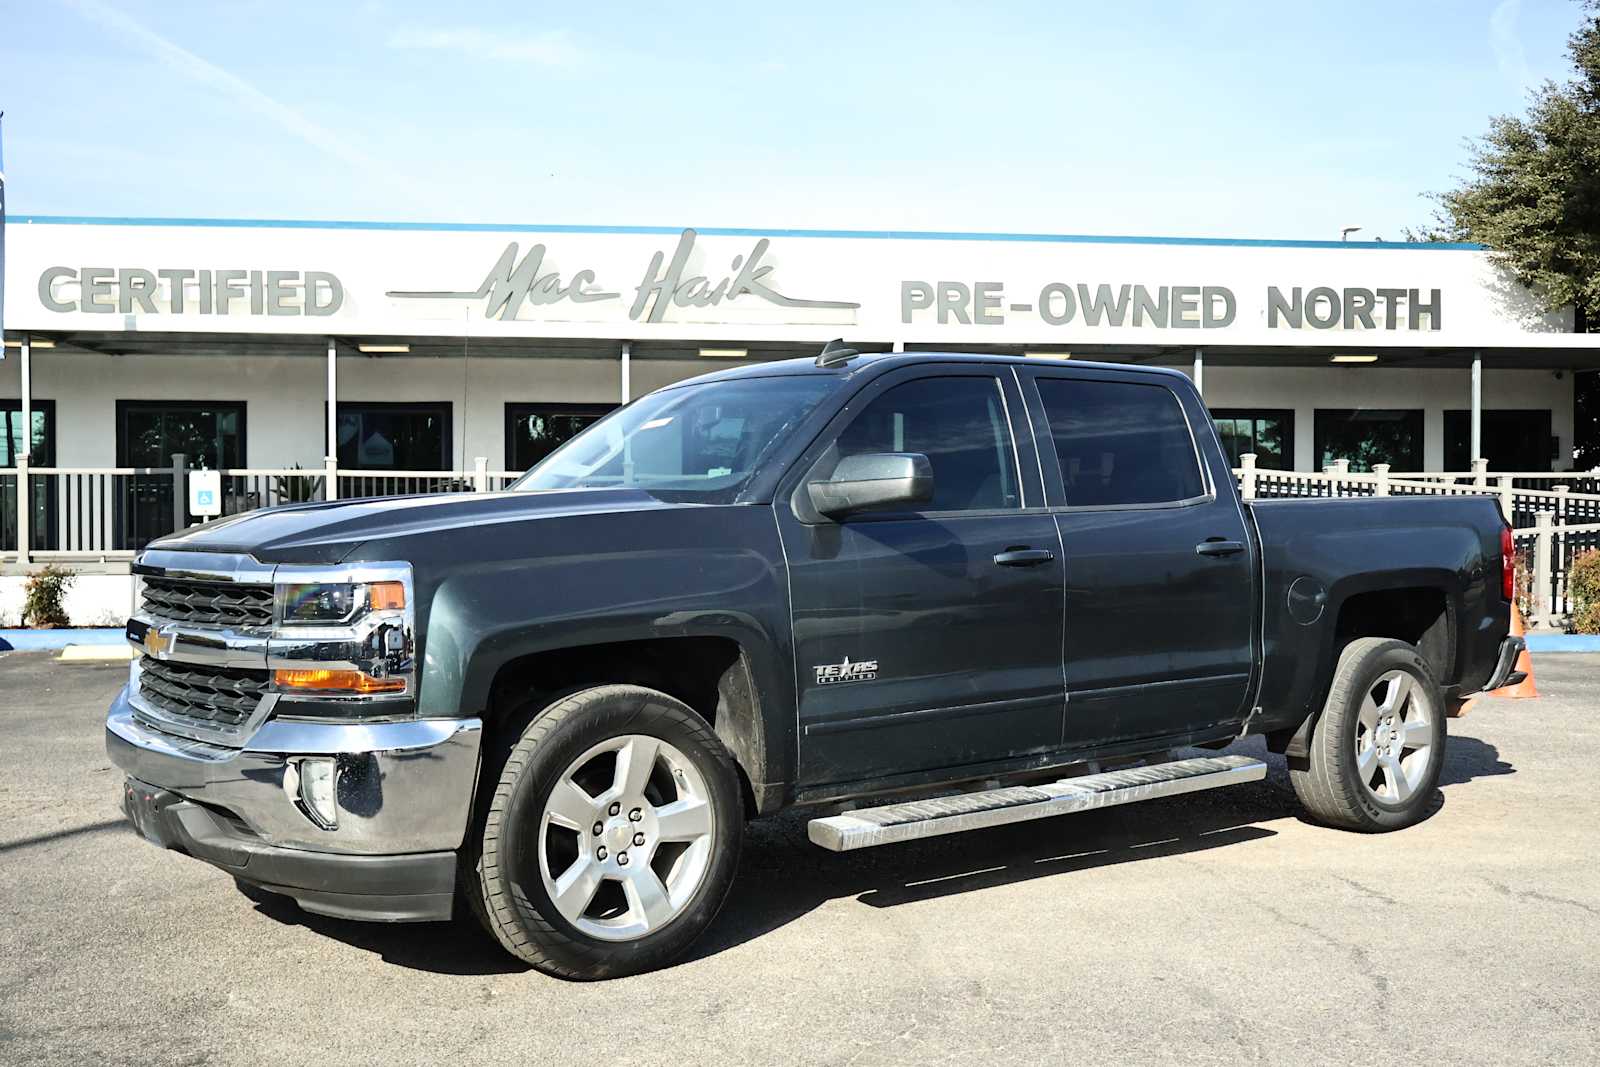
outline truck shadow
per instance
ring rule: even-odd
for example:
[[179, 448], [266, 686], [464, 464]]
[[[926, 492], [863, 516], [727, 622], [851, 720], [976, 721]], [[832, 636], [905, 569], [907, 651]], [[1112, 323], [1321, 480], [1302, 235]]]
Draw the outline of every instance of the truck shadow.
[[[843, 854], [824, 851], [809, 843], [806, 833], [807, 812], [787, 813], [750, 824], [736, 882], [724, 912], [681, 962], [708, 958], [795, 922], [827, 902], [848, 897], [870, 907], [884, 908], [1046, 878], [1068, 879], [1051, 891], [1071, 891], [1073, 877], [1116, 864], [1191, 854], [1270, 839], [1278, 833], [1264, 824], [1301, 816], [1282, 757], [1266, 756], [1270, 770], [1266, 780], [1238, 787]], [[392, 926], [345, 921], [302, 912], [290, 899], [241, 886], [260, 913], [285, 924], [298, 925], [379, 956], [397, 966], [454, 975], [490, 975], [526, 971], [468, 916], [451, 923]], [[1450, 738], [1440, 784], [1447, 788], [1481, 777], [1516, 773], [1492, 744], [1460, 735]], [[1266, 753], [1257, 739], [1228, 750], [1261, 757]], [[1435, 794], [1429, 818], [1445, 805], [1443, 792]]]

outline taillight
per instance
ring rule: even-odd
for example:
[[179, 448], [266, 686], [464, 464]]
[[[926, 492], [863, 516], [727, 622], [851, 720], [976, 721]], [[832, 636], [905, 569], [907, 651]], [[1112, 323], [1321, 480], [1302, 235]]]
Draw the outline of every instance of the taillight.
[[1514, 600], [1515, 556], [1513, 533], [1508, 525], [1502, 529], [1501, 540], [1502, 570], [1502, 596], [1508, 602]]

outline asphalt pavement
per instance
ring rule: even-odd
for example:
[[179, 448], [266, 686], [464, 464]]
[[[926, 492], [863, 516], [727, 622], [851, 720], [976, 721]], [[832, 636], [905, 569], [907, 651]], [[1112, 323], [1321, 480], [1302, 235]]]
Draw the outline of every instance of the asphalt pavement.
[[[25, 1064], [928, 1063], [1596, 1063], [1600, 1056], [1600, 655], [1546, 655], [1535, 660], [1539, 701], [1486, 700], [1453, 722], [1441, 791], [1426, 822], [1397, 834], [1362, 837], [1301, 821], [1280, 758], [1264, 783], [844, 855], [811, 847], [797, 816], [754, 823], [731, 904], [687, 961], [662, 972], [607, 983], [565, 984], [524, 968], [468, 923], [378, 927], [306, 915], [282, 898], [246, 896], [224, 872], [136, 839], [117, 810], [121, 776], [104, 755], [101, 718], [127, 667], [58, 662], [50, 652], [0, 654], [0, 1064]], [[1256, 740], [1233, 750], [1263, 754]]]

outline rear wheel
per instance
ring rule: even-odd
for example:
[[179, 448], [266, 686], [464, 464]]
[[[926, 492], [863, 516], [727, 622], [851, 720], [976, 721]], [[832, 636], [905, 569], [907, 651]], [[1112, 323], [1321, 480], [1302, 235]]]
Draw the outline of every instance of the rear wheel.
[[1442, 692], [1428, 665], [1414, 646], [1393, 639], [1363, 638], [1350, 642], [1341, 653], [1325, 707], [1313, 731], [1306, 767], [1290, 769], [1291, 782], [1302, 804], [1313, 817], [1329, 825], [1364, 832], [1383, 832], [1410, 826], [1424, 817], [1437, 785], [1446, 739]]
[[736, 869], [743, 828], [741, 795], [734, 762], [706, 723], [685, 705], [661, 693], [635, 686], [609, 685], [574, 693], [540, 712], [511, 747], [483, 821], [476, 887], [487, 927], [508, 950], [549, 974], [582, 979], [613, 977], [653, 969], [670, 961], [709, 925], [723, 905]]

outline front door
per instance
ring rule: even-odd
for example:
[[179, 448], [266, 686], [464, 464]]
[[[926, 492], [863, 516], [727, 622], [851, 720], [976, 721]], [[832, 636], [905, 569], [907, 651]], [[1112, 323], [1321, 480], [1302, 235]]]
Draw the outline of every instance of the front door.
[[1028, 397], [1036, 416], [1044, 462], [1066, 558], [1066, 744], [1077, 748], [1208, 731], [1243, 720], [1253, 661], [1254, 552], [1241, 507], [1228, 486], [1215, 484], [1225, 469], [1202, 407], [1188, 411], [1162, 375], [1130, 382], [1127, 373], [1030, 370], [1036, 392]]
[[[916, 368], [891, 374], [867, 387], [831, 425], [776, 501], [790, 576], [798, 682], [800, 778], [804, 786], [864, 780], [906, 772], [977, 764], [1056, 748], [1060, 743], [1063, 703], [1061, 660], [1062, 573], [1057, 532], [1044, 502], [1030, 445], [1021, 464], [1008, 414], [1022, 410], [1013, 377], [965, 369]], [[869, 452], [913, 452], [928, 455], [936, 484], [932, 502], [916, 512], [853, 515], [841, 521], [808, 525], [797, 518], [789, 497], [806, 480], [826, 476], [842, 456]]]

